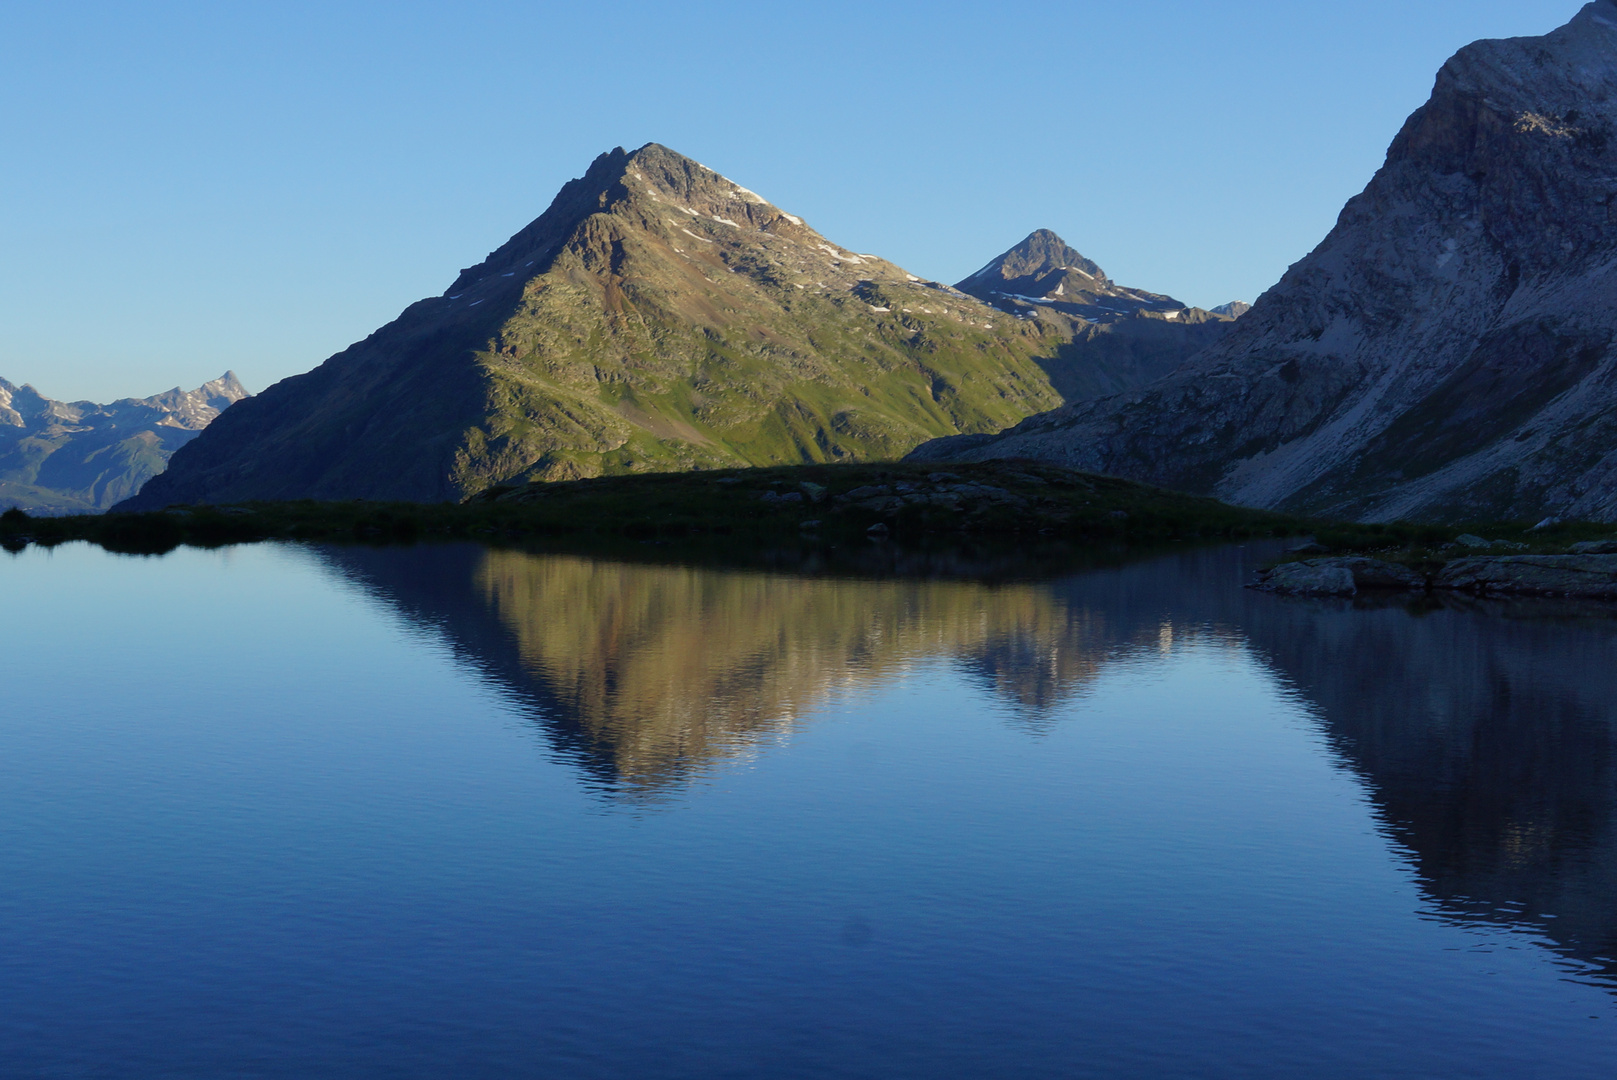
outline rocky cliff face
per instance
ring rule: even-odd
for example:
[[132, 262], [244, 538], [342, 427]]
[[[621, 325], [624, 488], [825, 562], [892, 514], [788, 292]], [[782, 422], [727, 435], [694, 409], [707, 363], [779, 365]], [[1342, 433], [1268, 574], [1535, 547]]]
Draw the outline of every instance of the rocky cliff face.
[[1067, 403], [1091, 399], [1143, 387], [1178, 368], [1195, 354], [1221, 340], [1250, 305], [1235, 301], [1213, 312], [1190, 307], [1172, 297], [1115, 284], [1097, 264], [1080, 254], [1052, 231], [1040, 229], [957, 285], [958, 289], [1024, 320], [1044, 320], [1070, 333], [1073, 340], [1060, 354], [1068, 362], [1046, 368]]
[[1562, 28], [1544, 37], [1477, 42], [1443, 66], [1430, 101], [1409, 119], [1366, 191], [1349, 203], [1327, 239], [1262, 297], [1225, 340], [1146, 391], [1062, 408], [993, 438], [932, 444], [919, 453], [926, 458], [1035, 456], [1263, 506], [1382, 520], [1399, 518], [1575, 516], [1617, 518], [1617, 204], [1617, 1], [1596, 0]]
[[151, 477], [162, 472], [173, 452], [193, 439], [223, 411], [249, 395], [233, 373], [229, 373], [190, 392], [178, 388], [143, 399], [124, 399], [105, 406], [85, 401], [68, 403], [46, 398], [28, 385], [18, 387], [0, 378], [0, 506], [17, 506], [29, 512], [59, 513], [103, 510], [135, 494]]

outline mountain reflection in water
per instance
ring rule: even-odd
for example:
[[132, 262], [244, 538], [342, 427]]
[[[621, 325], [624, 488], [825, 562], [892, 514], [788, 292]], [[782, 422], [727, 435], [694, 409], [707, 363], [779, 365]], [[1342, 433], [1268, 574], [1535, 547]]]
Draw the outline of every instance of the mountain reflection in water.
[[1308, 702], [1339, 763], [1364, 782], [1390, 841], [1407, 853], [1437, 916], [1471, 925], [1530, 929], [1606, 984], [1617, 986], [1617, 636], [1611, 609], [1547, 604], [1427, 604], [1284, 600], [1240, 589], [1256, 558], [1255, 550], [1203, 551], [1049, 582], [988, 585], [963, 581], [857, 580], [628, 564], [467, 548], [323, 549], [325, 562], [420, 625], [435, 628], [468, 661], [526, 703], [557, 752], [575, 762], [592, 784], [615, 797], [655, 801], [722, 761], [754, 754], [835, 693], [895, 677], [919, 663], [944, 659], [969, 671], [1033, 732], [1055, 721], [1104, 667], [1142, 648], [1165, 649], [1191, 638], [1248, 650]]
[[327, 549], [322, 555], [334, 568], [418, 621], [439, 628], [465, 657], [527, 703], [557, 749], [577, 762], [605, 791], [642, 799], [661, 795], [725, 759], [744, 757], [787, 733], [802, 715], [834, 693], [900, 675], [914, 664], [941, 657], [958, 661], [1033, 727], [1077, 693], [1125, 641], [1096, 611], [1073, 610], [1043, 585], [903, 580], [870, 581], [615, 563], [570, 556], [542, 556], [471, 548]]
[[1433, 611], [1284, 603], [1267, 610], [1256, 604], [1247, 625], [1249, 637], [1316, 707], [1341, 762], [1365, 781], [1389, 836], [1410, 853], [1425, 891], [1441, 916], [1534, 929], [1617, 986], [1617, 769], [1617, 626], [1609, 612], [1541, 604], [1451, 604]]

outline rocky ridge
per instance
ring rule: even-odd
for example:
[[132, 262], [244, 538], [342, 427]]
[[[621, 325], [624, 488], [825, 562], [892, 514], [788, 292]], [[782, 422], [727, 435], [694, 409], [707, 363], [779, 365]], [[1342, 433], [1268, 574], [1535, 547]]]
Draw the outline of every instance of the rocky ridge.
[[1065, 406], [993, 437], [944, 440], [918, 450], [918, 460], [1037, 457], [1220, 497], [1247, 505], [1376, 521], [1405, 518], [1536, 519], [1547, 514], [1602, 520], [1617, 518], [1617, 246], [1617, 4], [1595, 0], [1565, 26], [1543, 37], [1478, 42], [1460, 51], [1439, 73], [1431, 99], [1407, 121], [1369, 187], [1347, 205], [1331, 234], [1255, 304], [1223, 341], [1145, 391]]
[[127, 398], [108, 404], [57, 401], [44, 396], [29, 385], [17, 386], [0, 378], [0, 506], [15, 506], [35, 514], [100, 511], [137, 493], [150, 478], [162, 472], [174, 451], [192, 440], [228, 407], [249, 396], [233, 372], [189, 392], [176, 388], [144, 399]]

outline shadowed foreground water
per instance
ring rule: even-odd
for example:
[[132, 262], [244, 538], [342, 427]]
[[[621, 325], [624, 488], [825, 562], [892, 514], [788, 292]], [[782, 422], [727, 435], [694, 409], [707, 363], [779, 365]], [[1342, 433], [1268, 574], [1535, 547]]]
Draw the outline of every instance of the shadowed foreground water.
[[7, 670], [0, 716], [0, 1076], [213, 1077], [1607, 1077], [1617, 1056], [1617, 620], [1600, 607], [1287, 601], [1240, 589], [1257, 550], [1204, 551], [1045, 582], [861, 581], [620, 564], [458, 547], [319, 549], [269, 545], [138, 560], [75, 545], [0, 559], [0, 652]]

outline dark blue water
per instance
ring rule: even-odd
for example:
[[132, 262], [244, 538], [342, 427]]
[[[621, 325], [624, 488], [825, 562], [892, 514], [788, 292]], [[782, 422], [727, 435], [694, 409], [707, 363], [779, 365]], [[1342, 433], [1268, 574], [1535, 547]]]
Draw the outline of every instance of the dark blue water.
[[1038, 584], [837, 580], [621, 565], [459, 548], [376, 550], [258, 546], [139, 559], [69, 545], [0, 560], [0, 1075], [8, 1077], [1609, 1077], [1617, 1067], [1617, 622], [1600, 609], [1386, 606], [1280, 600], [1240, 589], [1252, 551], [1205, 552]]

